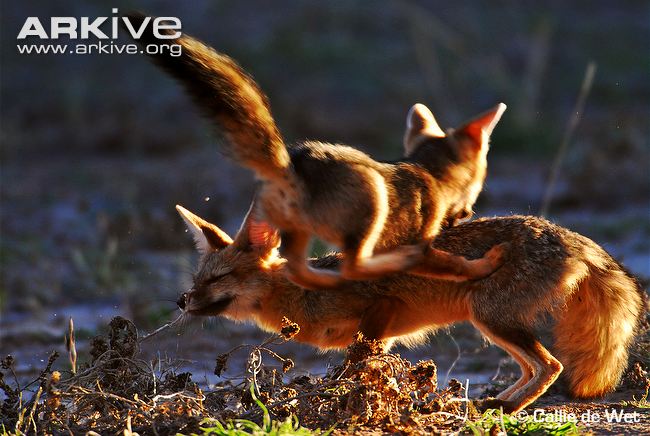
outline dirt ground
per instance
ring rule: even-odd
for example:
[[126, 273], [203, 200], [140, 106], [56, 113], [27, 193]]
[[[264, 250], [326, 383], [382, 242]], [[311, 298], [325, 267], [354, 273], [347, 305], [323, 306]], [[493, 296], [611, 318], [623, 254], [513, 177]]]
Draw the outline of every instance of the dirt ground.
[[[501, 100], [509, 106], [492, 139], [486, 184], [475, 209], [477, 217], [539, 213], [554, 159], [573, 107], [587, 63], [597, 63], [596, 78], [580, 121], [561, 165], [548, 219], [594, 239], [647, 285], [650, 278], [650, 154], [648, 125], [650, 89], [644, 56], [650, 31], [647, 2], [554, 2], [522, 5], [518, 2], [380, 2], [298, 2], [290, 11], [260, 0], [175, 2], [142, 0], [137, 7], [161, 15], [181, 16], [184, 28], [237, 58], [268, 92], [280, 129], [289, 141], [306, 138], [349, 143], [385, 160], [400, 156], [405, 114], [414, 102], [428, 103], [443, 127], [453, 126]], [[124, 386], [97, 374], [99, 370], [128, 371], [144, 414], [194, 410], [197, 396], [192, 383], [214, 400], [225, 385], [244, 398], [241, 382], [246, 379], [250, 347], [233, 354], [220, 376], [214, 374], [216, 357], [241, 344], [260, 345], [267, 337], [255, 327], [212, 318], [168, 329], [140, 345], [140, 354], [98, 361], [92, 353], [94, 336], [109, 335], [111, 320], [118, 315], [133, 321], [141, 336], [177, 317], [176, 298], [188, 287], [196, 258], [190, 238], [173, 207], [178, 203], [235, 234], [255, 189], [253, 177], [220, 155], [209, 125], [200, 118], [178, 86], [140, 57], [108, 56], [20, 56], [9, 42], [2, 45], [0, 161], [0, 357], [14, 356], [9, 369], [1, 369], [7, 386], [24, 385], [40, 376], [54, 349], [61, 355], [31, 389], [54, 389], [86, 399], [99, 397], [91, 381], [106, 380], [116, 396]], [[437, 369], [437, 386], [443, 390], [453, 378], [468, 386], [469, 399], [497, 392], [517, 377], [517, 365], [498, 347], [487, 344], [471, 326], [459, 325], [440, 331], [420, 348], [394, 350], [409, 363], [432, 359]], [[526, 412], [533, 417], [537, 407], [564, 418], [570, 411], [585, 419], [578, 427], [596, 434], [650, 434], [644, 377], [631, 378], [613, 394], [598, 402], [574, 402], [561, 394], [562, 380]], [[32, 0], [28, 2], [2, 2], [2, 41], [13, 41], [26, 16], [102, 16], [110, 12], [102, 2]], [[326, 353], [290, 341], [272, 349], [296, 364], [281, 381], [322, 379], [344, 361], [344, 353]], [[74, 320], [79, 367], [85, 366], [93, 376], [75, 380], [86, 391], [73, 389], [64, 339], [70, 317]], [[633, 349], [631, 362], [650, 369], [650, 341], [646, 335]], [[187, 392], [155, 406], [152, 376], [166, 378], [166, 396], [190, 387]], [[131, 406], [132, 397], [107, 403], [118, 415]], [[607, 422], [607, 417], [623, 408], [632, 422]], [[458, 431], [465, 416], [452, 409], [449, 427]], [[216, 401], [202, 412], [217, 414], [228, 408]], [[57, 389], [51, 383], [52, 371], [60, 371], [63, 382]], [[132, 367], [120, 366], [121, 358], [140, 362]], [[133, 2], [115, 1], [123, 11]], [[246, 407], [256, 410], [247, 396]]]
[[[139, 213], [140, 209], [128, 209], [107, 218], [97, 211], [102, 207], [84, 203], [83, 194], [71, 188], [82, 177], [100, 180], [115, 168], [110, 160], [98, 160], [88, 169], [71, 170], [69, 180], [58, 178], [67, 163], [54, 161], [35, 166], [27, 176], [34, 196], [45, 198], [40, 186], [57, 185], [56, 202], [43, 201], [43, 214], [30, 212], [24, 203], [10, 204], [14, 212], [5, 212], [8, 241], [23, 230], [46, 227], [48, 236], [20, 246], [11, 260], [19, 267], [4, 273], [15, 292], [9, 295], [0, 322], [0, 342], [3, 353], [15, 356], [15, 372], [21, 383], [36, 377], [54, 348], [62, 355], [53, 368], [62, 371], [68, 369], [63, 339], [69, 318], [73, 317], [76, 327], [79, 362], [89, 362], [90, 338], [107, 331], [109, 320], [119, 315], [133, 319], [142, 333], [150, 331], [176, 316], [175, 301], [179, 289], [185, 288], [192, 261], [191, 242], [179, 223], [175, 223], [167, 213]], [[220, 378], [214, 374], [215, 357], [239, 344], [258, 344], [266, 337], [256, 327], [214, 319], [207, 319], [164, 332], [142, 345], [142, 357], [149, 361], [173, 362], [177, 373], [190, 372], [195, 383], [207, 392], [228, 380], [245, 380], [246, 352], [235, 353]], [[460, 325], [438, 333], [428, 344], [414, 350], [396, 349], [406, 360], [434, 359], [438, 369], [438, 382], [442, 387], [453, 378], [469, 384], [469, 398], [477, 398], [516, 378], [518, 368], [501, 350], [484, 342], [472, 326]], [[572, 209], [555, 214], [555, 219], [596, 239], [641, 277], [650, 275], [646, 242], [650, 229], [643, 221], [644, 205], [640, 202], [615, 211], [600, 210], [591, 205], [578, 214]], [[631, 422], [608, 422], [606, 418], [595, 422], [589, 414], [578, 427], [600, 434], [641, 434], [648, 431], [648, 408], [637, 408], [626, 402], [644, 397], [644, 387], [638, 385], [624, 387], [599, 402], [576, 403], [558, 393], [550, 393], [526, 411], [532, 416], [539, 407], [547, 413], [558, 411], [560, 421], [571, 411], [581, 418], [587, 412], [602, 413], [623, 410], [634, 414]], [[478, 209], [480, 216], [524, 212], [508, 206], [534, 203], [538, 184], [543, 184], [544, 171], [538, 164], [498, 159], [491, 167], [483, 202]], [[293, 360], [296, 365], [287, 375], [289, 379], [305, 375], [322, 375], [343, 361], [342, 353], [320, 353], [311, 347], [290, 342], [277, 348], [278, 353]], [[128, 218], [138, 234], [121, 238], [115, 253], [110, 251], [111, 222]], [[152, 184], [159, 183], [157, 175], [167, 163], [162, 161], [146, 171], [137, 165], [121, 167], [124, 174], [137, 173], [141, 180], [149, 177]], [[648, 349], [639, 349], [634, 358], [648, 368]], [[52, 274], [46, 277], [26, 273], [34, 264], [25, 261], [31, 258], [39, 270]], [[62, 254], [49, 248], [60, 244], [73, 244], [74, 248]], [[120, 191], [113, 193], [109, 184], [103, 203], [113, 202]], [[529, 183], [516, 189], [511, 180], [527, 177]], [[48, 250], [52, 256], [42, 258], [33, 250]], [[142, 249], [141, 245], [159, 245], [159, 249]], [[11, 199], [10, 187], [4, 186], [6, 198]], [[144, 285], [151, 291], [143, 294], [137, 291]], [[152, 199], [145, 195], [137, 195], [146, 202]], [[10, 174], [15, 170], [9, 165], [5, 170]], [[225, 228], [236, 228], [237, 224], [226, 224]], [[140, 189], [150, 189], [146, 182]], [[200, 161], [195, 157], [189, 165]]]
[[[489, 384], [469, 385], [440, 372], [442, 367], [430, 360], [413, 361], [394, 354], [382, 354], [379, 345], [359, 338], [343, 355], [332, 356], [332, 364], [323, 371], [305, 370], [303, 356], [292, 353], [297, 347], [289, 340], [300, 328], [288, 321], [281, 334], [256, 344], [208, 353], [202, 362], [211, 362], [213, 382], [196, 362], [161, 354], [161, 349], [169, 350], [170, 332], [160, 333], [163, 337], [138, 338], [134, 324], [118, 315], [110, 321], [108, 331], [87, 341], [80, 341], [74, 355], [61, 350], [38, 364], [41, 373], [28, 385], [23, 381], [35, 376], [22, 371], [13, 356], [3, 358], [0, 388], [4, 393], [2, 422], [8, 429], [35, 430], [50, 433], [92, 431], [103, 433], [127, 429], [144, 434], [152, 432], [163, 434], [196, 432], [209, 425], [202, 420], [208, 417], [222, 421], [248, 419], [260, 423], [268, 416], [279, 421], [294, 414], [301, 424], [312, 429], [335, 429], [334, 434], [347, 434], [352, 428], [356, 434], [433, 433], [489, 431], [491, 435], [503, 429], [512, 434], [543, 434], [563, 424], [574, 423], [579, 433], [610, 434], [649, 434], [650, 406], [647, 400], [650, 378], [638, 363], [626, 376], [620, 389], [601, 400], [575, 402], [561, 395], [562, 381], [557, 383], [533, 405], [513, 416], [488, 420], [477, 411], [478, 403], [465, 401], [493, 395], [516, 378], [510, 362], [503, 362]], [[77, 372], [70, 373], [72, 359], [83, 356], [74, 366]], [[194, 358], [201, 344], [192, 343]], [[15, 383], [21, 383], [24, 389], [15, 389]], [[538, 428], [531, 425], [554, 426]]]

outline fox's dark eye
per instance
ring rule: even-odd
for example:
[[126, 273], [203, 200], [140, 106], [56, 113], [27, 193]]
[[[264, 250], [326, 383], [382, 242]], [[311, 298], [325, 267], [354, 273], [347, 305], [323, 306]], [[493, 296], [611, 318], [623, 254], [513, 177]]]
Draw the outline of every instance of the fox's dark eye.
[[217, 282], [230, 273], [228, 272], [211, 277], [204, 282], [205, 285], [211, 285]]

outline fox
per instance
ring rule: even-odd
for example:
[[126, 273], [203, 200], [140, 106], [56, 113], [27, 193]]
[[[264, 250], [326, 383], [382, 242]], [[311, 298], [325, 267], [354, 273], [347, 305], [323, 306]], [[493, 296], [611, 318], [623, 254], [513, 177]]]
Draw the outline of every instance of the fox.
[[[268, 99], [254, 80], [232, 59], [188, 35], [170, 39], [158, 39], [142, 14], [130, 14], [130, 20], [144, 32], [137, 42], [143, 46], [177, 44], [182, 47], [182, 55], [176, 56], [164, 49], [147, 51], [156, 63], [182, 84], [203, 114], [218, 126], [225, 136], [224, 153], [238, 163], [252, 170], [260, 181], [257, 214], [281, 231], [282, 255], [287, 261], [285, 272], [293, 283], [308, 289], [325, 289], [334, 287], [344, 280], [368, 280], [408, 270], [413, 274], [456, 281], [474, 280], [487, 276], [502, 265], [503, 247], [497, 247], [485, 258], [471, 260], [433, 249], [430, 244], [442, 228], [469, 218], [485, 180], [490, 136], [506, 108], [502, 103], [456, 128], [443, 131], [430, 110], [423, 104], [414, 104], [407, 116], [407, 128], [403, 138], [404, 156], [397, 161], [379, 162], [360, 150], [345, 145], [306, 140], [291, 146], [286, 144], [272, 116]], [[306, 261], [309, 244], [314, 236], [341, 249], [342, 261], [337, 269], [318, 268]]]
[[[253, 204], [234, 239], [217, 227], [180, 206], [175, 206], [193, 236], [200, 255], [192, 287], [181, 295], [177, 303], [184, 317], [220, 316], [239, 322], [252, 322], [265, 331], [280, 332], [284, 316], [301, 327], [294, 340], [310, 344], [322, 350], [346, 348], [357, 331], [369, 339], [379, 340], [387, 352], [394, 343], [416, 345], [438, 329], [458, 322], [469, 321], [485, 338], [504, 350], [517, 362], [521, 370], [520, 378], [496, 397], [477, 403], [481, 409], [502, 407], [505, 413], [516, 413], [535, 401], [564, 373], [569, 394], [577, 399], [599, 397], [615, 389], [627, 366], [629, 350], [646, 310], [646, 294], [640, 283], [602, 248], [590, 239], [538, 217], [524, 216], [481, 218], [443, 230], [433, 242], [436, 248], [471, 259], [481, 257], [496, 244], [508, 242], [508, 258], [501, 268], [482, 280], [457, 282], [401, 273], [369, 281], [347, 281], [325, 293], [308, 291], [289, 280], [283, 272], [289, 263], [276, 248], [282, 243], [279, 231], [255, 216]], [[316, 269], [338, 268], [345, 259], [339, 252], [309, 260]], [[553, 319], [553, 353], [541, 344], [538, 326], [547, 319]]]

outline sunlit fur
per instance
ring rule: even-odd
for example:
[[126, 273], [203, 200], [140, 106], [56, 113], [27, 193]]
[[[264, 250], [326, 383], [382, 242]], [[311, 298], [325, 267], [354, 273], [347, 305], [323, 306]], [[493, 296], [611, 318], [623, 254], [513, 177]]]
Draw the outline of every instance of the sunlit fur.
[[[309, 141], [286, 145], [272, 116], [267, 98], [252, 78], [232, 59], [185, 34], [174, 40], [156, 38], [151, 27], [144, 26], [143, 35], [137, 42], [142, 45], [177, 44], [183, 48], [181, 56], [170, 56], [165, 49], [150, 55], [157, 64], [182, 83], [198, 107], [227, 138], [222, 150], [238, 163], [253, 170], [262, 183], [259, 193], [259, 206], [266, 219], [281, 230], [285, 243], [282, 248], [290, 278], [299, 285], [315, 289], [333, 287], [343, 279], [362, 280], [402, 271], [418, 264], [422, 257], [422, 248], [437, 235], [441, 227], [469, 214], [484, 183], [488, 138], [506, 107], [502, 103], [445, 135], [425, 105], [416, 105], [409, 114], [404, 146], [406, 157], [395, 162], [381, 162], [358, 150], [346, 145]], [[313, 236], [339, 247], [343, 255], [343, 266], [326, 271], [306, 265], [306, 251]], [[462, 258], [458, 258], [455, 279], [465, 280], [481, 278]], [[145, 16], [135, 14], [129, 18], [133, 24], [143, 25]], [[424, 274], [437, 278], [449, 277], [437, 271]], [[399, 248], [411, 244], [411, 249]], [[390, 252], [391, 256], [376, 256]]]
[[[251, 219], [250, 215], [232, 244], [202, 255], [186, 309], [189, 314], [218, 315], [239, 321], [251, 321], [263, 329], [278, 332], [284, 315], [302, 327], [295, 339], [323, 349], [340, 349], [350, 344], [357, 329], [372, 331], [389, 346], [396, 341], [411, 345], [422, 341], [430, 331], [460, 321], [470, 321], [489, 339], [512, 355], [522, 368], [522, 378], [489, 404], [511, 412], [519, 410], [536, 400], [557, 378], [563, 370], [571, 394], [577, 397], [599, 396], [616, 388], [627, 363], [628, 351], [638, 322], [644, 311], [644, 292], [633, 278], [599, 246], [589, 239], [539, 218], [519, 216], [476, 220], [444, 231], [436, 240], [436, 247], [469, 258], [479, 258], [496, 244], [509, 240], [511, 246], [507, 262], [489, 277], [479, 281], [457, 283], [400, 274], [369, 282], [351, 282], [326, 292], [307, 291], [289, 282], [283, 273], [285, 261], [274, 253], [279, 241], [272, 237], [268, 243], [251, 244], [247, 234]], [[547, 318], [554, 319], [554, 356], [538, 340], [537, 325]], [[331, 255], [312, 260], [314, 266], [327, 269], [339, 267], [341, 256]], [[202, 308], [227, 300], [227, 306], [211, 313], [200, 312]], [[391, 304], [378, 305], [383, 300]]]

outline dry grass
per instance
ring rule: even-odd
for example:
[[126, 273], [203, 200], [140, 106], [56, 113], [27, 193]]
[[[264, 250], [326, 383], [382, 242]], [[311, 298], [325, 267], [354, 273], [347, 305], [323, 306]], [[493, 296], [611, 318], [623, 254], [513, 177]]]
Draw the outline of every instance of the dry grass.
[[[0, 386], [5, 398], [0, 405], [0, 419], [5, 434], [45, 433], [52, 434], [79, 434], [91, 431], [102, 434], [293, 434], [308, 435], [325, 433], [344, 434], [352, 431], [356, 434], [413, 434], [451, 432], [486, 434], [504, 429], [513, 434], [576, 434], [580, 431], [574, 424], [561, 422], [539, 423], [492, 411], [480, 415], [467, 399], [464, 387], [453, 378], [448, 387], [440, 389], [437, 383], [437, 367], [432, 361], [421, 361], [414, 365], [395, 354], [382, 353], [382, 343], [365, 339], [359, 334], [349, 349], [342, 364], [329, 369], [323, 377], [305, 375], [290, 377], [293, 361], [278, 354], [271, 348], [292, 339], [301, 327], [285, 318], [282, 332], [257, 345], [242, 345], [216, 357], [215, 374], [220, 375], [235, 353], [245, 352], [247, 357], [241, 378], [225, 381], [206, 389], [194, 382], [190, 373], [180, 371], [180, 366], [169, 360], [146, 361], [140, 354], [139, 343], [152, 335], [139, 338], [134, 323], [117, 316], [111, 321], [109, 333], [91, 340], [90, 362], [79, 365], [75, 371], [55, 371], [51, 368], [59, 356], [53, 352], [38, 378], [21, 387], [14, 371], [15, 361], [9, 356], [1, 361]], [[647, 390], [650, 381], [641, 363], [635, 363], [627, 375], [623, 386], [646, 387], [646, 395], [620, 404], [640, 410], [647, 408]], [[648, 338], [646, 330], [641, 336], [641, 344]], [[71, 326], [67, 337], [75, 337]], [[72, 345], [68, 353], [77, 354]]]
[[[128, 431], [144, 434], [201, 433], [216, 422], [233, 426], [245, 423], [299, 422], [303, 428], [343, 431], [352, 427], [361, 432], [398, 432], [458, 430], [464, 426], [469, 410], [463, 395], [463, 386], [454, 379], [446, 389], [438, 390], [436, 366], [432, 361], [422, 361], [414, 365], [395, 354], [381, 353], [381, 343], [366, 340], [359, 335], [349, 349], [344, 364], [331, 368], [324, 377], [301, 376], [290, 378], [283, 373], [293, 368], [293, 362], [271, 350], [270, 346], [290, 340], [300, 327], [287, 320], [282, 332], [259, 345], [247, 347], [246, 377], [238, 381], [226, 381], [208, 390], [201, 389], [186, 372], [179, 372], [172, 362], [148, 362], [139, 357], [139, 343], [136, 328], [132, 322], [118, 316], [111, 321], [109, 335], [95, 338], [91, 344], [91, 363], [79, 365], [76, 373], [52, 371], [52, 365], [59, 355], [54, 353], [38, 378], [25, 387], [14, 387], [0, 378], [0, 386], [6, 397], [2, 404], [2, 423], [6, 432], [80, 433], [90, 431], [106, 434]], [[223, 370], [231, 354], [244, 347], [239, 347], [217, 357], [216, 374]], [[11, 374], [13, 362], [5, 358], [1, 366]], [[38, 392], [26, 401], [27, 392], [37, 384]], [[267, 358], [280, 362], [282, 369], [264, 362]]]

